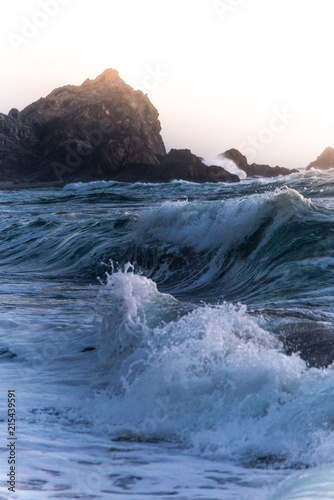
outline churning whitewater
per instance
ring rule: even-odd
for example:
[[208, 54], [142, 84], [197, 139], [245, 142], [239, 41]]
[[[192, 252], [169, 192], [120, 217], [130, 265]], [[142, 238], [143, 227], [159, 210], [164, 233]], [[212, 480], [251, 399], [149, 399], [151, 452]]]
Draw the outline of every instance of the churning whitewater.
[[[242, 180], [239, 185], [174, 182], [167, 184], [131, 184], [108, 182], [69, 185], [62, 189], [43, 189], [2, 192], [0, 196], [1, 266], [0, 369], [9, 389], [15, 389], [18, 403], [18, 489], [21, 499], [34, 500], [50, 498], [123, 498], [277, 500], [297, 498], [334, 498], [334, 485], [328, 478], [334, 469], [334, 244], [334, 173], [311, 170], [285, 178]], [[8, 498], [5, 474], [0, 480], [2, 498]], [[3, 464], [7, 453], [4, 442], [0, 451]], [[5, 409], [1, 410], [1, 421], [7, 420]]]

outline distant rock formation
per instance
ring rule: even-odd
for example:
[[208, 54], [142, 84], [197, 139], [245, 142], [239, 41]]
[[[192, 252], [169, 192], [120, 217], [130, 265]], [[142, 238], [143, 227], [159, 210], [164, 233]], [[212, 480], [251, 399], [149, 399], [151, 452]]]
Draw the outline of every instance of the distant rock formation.
[[94, 80], [87, 80], [80, 86], [68, 85], [57, 89], [21, 111], [12, 108], [8, 115], [0, 114], [0, 187], [12, 185], [17, 187], [60, 186], [70, 182], [87, 182], [97, 180], [117, 180], [129, 182], [167, 182], [174, 179], [180, 179], [197, 182], [238, 182], [239, 178], [216, 166], [208, 167], [197, 157], [187, 150], [173, 150], [167, 155], [160, 133], [161, 127], [156, 109], [141, 91], [135, 91], [120, 78], [116, 70], [108, 69]]
[[253, 164], [249, 165], [246, 157], [236, 149], [231, 149], [221, 154], [217, 157], [221, 159], [225, 158], [233, 161], [239, 169], [244, 171], [248, 177], [256, 177], [258, 176], [270, 178], [279, 176], [280, 175], [289, 175], [293, 173], [298, 173], [298, 170], [294, 169], [292, 170], [282, 167], [277, 166], [275, 167], [270, 167], [269, 165]]
[[162, 155], [166, 153], [160, 133], [161, 128], [157, 111], [141, 91], [135, 91], [123, 81], [115, 70], [107, 70], [94, 80], [87, 80], [80, 86], [69, 85], [55, 90], [45, 98], [40, 99], [26, 108], [20, 113], [12, 109], [8, 116], [0, 115], [0, 181], [16, 181], [61, 183], [80, 180], [87, 181], [112, 178], [122, 167], [124, 163], [142, 163], [158, 165], [157, 154]]
[[334, 168], [334, 148], [328, 147], [327, 147], [321, 155], [307, 167], [307, 171], [313, 168], [324, 170]]
[[166, 156], [158, 156], [160, 163], [158, 166], [148, 165], [129, 164], [125, 165], [120, 172], [113, 180], [128, 182], [169, 182], [173, 180], [186, 180], [190, 182], [202, 183], [209, 182], [215, 183], [220, 182], [240, 182], [239, 177], [226, 171], [225, 169], [218, 166], [206, 166], [199, 157], [193, 154], [187, 149], [182, 150], [172, 149]]

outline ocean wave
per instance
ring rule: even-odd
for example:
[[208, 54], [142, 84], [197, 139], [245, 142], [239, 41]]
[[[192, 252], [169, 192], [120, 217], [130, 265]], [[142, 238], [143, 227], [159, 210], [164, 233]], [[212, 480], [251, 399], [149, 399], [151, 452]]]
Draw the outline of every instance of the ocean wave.
[[199, 294], [205, 291], [206, 297], [217, 298], [222, 297], [228, 301], [242, 300], [249, 301], [257, 298], [262, 301], [266, 296], [277, 296], [289, 281], [289, 290], [284, 294], [288, 299], [294, 294], [302, 281], [305, 293], [309, 280], [321, 279], [317, 270], [327, 269], [332, 273], [333, 259], [333, 212], [317, 205], [289, 187], [262, 194], [256, 194], [241, 198], [233, 198], [222, 201], [202, 202], [167, 202], [141, 213], [134, 224], [125, 258], [136, 263], [145, 274], [156, 281], [163, 290], [173, 290], [173, 294]]
[[117, 182], [113, 181], [94, 181], [85, 183], [84, 182], [70, 183], [66, 185], [63, 187], [63, 191], [89, 191], [98, 189], [98, 190], [112, 187], [113, 186], [118, 184]]
[[[111, 192], [96, 190], [82, 195], [88, 197], [84, 211], [79, 205], [78, 193], [67, 202], [61, 196], [57, 202], [60, 208], [56, 212], [47, 205], [43, 216], [35, 217], [33, 212], [17, 222], [15, 213], [1, 223], [1, 250], [0, 263], [3, 270], [26, 275], [48, 274], [53, 277], [71, 276], [75, 279], [94, 280], [105, 273], [106, 267], [111, 261], [121, 265], [132, 261], [136, 269], [155, 281], [161, 289], [183, 299], [239, 301], [268, 307], [277, 301], [303, 300], [307, 305], [310, 290], [318, 289], [320, 297], [326, 297], [334, 270], [334, 220], [332, 207], [317, 204], [289, 187], [225, 199], [154, 202], [150, 208], [141, 208], [144, 203], [142, 188], [126, 190], [114, 187]], [[68, 203], [72, 210], [61, 210], [61, 203]], [[39, 213], [42, 201], [39, 197], [36, 209]]]
[[154, 282], [136, 274], [129, 268], [124, 271], [118, 271], [110, 276], [99, 299], [100, 322], [98, 338], [98, 351], [100, 363], [99, 377], [95, 384], [101, 383], [95, 394], [95, 411], [91, 412], [92, 425], [109, 433], [115, 439], [176, 441], [194, 453], [211, 458], [235, 459], [254, 464], [273, 464], [289, 466], [320, 464], [334, 460], [334, 369], [309, 369], [297, 354], [286, 355], [282, 344], [274, 334], [262, 328], [255, 319], [248, 314], [245, 307], [226, 303], [219, 306], [186, 306], [171, 296], [159, 293]]
[[287, 188], [283, 190], [278, 190], [273, 194], [247, 196], [249, 197], [206, 203], [191, 203], [187, 201], [179, 202], [165, 202], [159, 207], [150, 209], [141, 215], [135, 228], [135, 237], [152, 243], [156, 242], [164, 244], [191, 248], [198, 252], [210, 250], [223, 247], [227, 251], [232, 247], [242, 242], [253, 233], [271, 216], [275, 216], [277, 211], [278, 224], [284, 223], [284, 217], [290, 217], [296, 213], [302, 214], [313, 205], [295, 190]]
[[294, 474], [282, 483], [278, 490], [267, 500], [292, 500], [301, 499], [315, 500], [320, 498], [323, 500], [328, 500], [333, 499], [334, 483], [334, 464], [327, 464]]

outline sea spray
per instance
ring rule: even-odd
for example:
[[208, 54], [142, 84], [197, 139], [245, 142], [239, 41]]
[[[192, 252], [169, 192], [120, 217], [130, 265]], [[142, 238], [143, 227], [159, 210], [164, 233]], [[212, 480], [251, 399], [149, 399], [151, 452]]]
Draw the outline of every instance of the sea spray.
[[[129, 349], [124, 349], [119, 359], [109, 363], [110, 380], [107, 387], [96, 396], [99, 409], [103, 404], [104, 414], [96, 417], [96, 423], [114, 436], [145, 440], [170, 440], [180, 442], [203, 457], [235, 459], [255, 463], [262, 461], [293, 466], [301, 463], [308, 464], [328, 460], [333, 454], [326, 445], [329, 440], [334, 443], [334, 371], [331, 366], [326, 370], [309, 369], [297, 354], [287, 356], [276, 336], [260, 327], [243, 306], [224, 304], [217, 306], [195, 306], [185, 314], [180, 302], [181, 318], [177, 313], [177, 302], [169, 295], [160, 294], [151, 280], [131, 272], [118, 271], [109, 277], [106, 287], [109, 293], [110, 314], [114, 319], [110, 329], [110, 317], [102, 318], [99, 340], [99, 356], [105, 369], [105, 353], [110, 353], [110, 345], [114, 346], [114, 337], [128, 339], [129, 331], [136, 336]], [[143, 427], [142, 422], [151, 420], [163, 400], [172, 410], [167, 417], [155, 422], [154, 426]], [[162, 317], [168, 317], [172, 308], [174, 317], [159, 323]], [[313, 408], [311, 412], [304, 413], [305, 406]]]
[[[1, 302], [0, 335], [2, 377], [17, 389], [20, 418], [19, 434], [20, 488], [24, 497], [43, 500], [61, 489], [77, 496], [160, 497], [208, 498], [236, 498], [240, 500], [267, 500], [279, 481], [301, 468], [334, 462], [334, 418], [333, 321], [334, 246], [333, 173], [311, 171], [276, 180], [247, 179], [237, 184], [193, 184], [180, 181], [162, 185], [108, 183], [74, 184], [62, 189], [43, 189], [2, 192], [0, 203], [0, 292]], [[111, 259], [117, 271], [104, 275]], [[316, 358], [316, 368], [311, 368], [310, 355]]]

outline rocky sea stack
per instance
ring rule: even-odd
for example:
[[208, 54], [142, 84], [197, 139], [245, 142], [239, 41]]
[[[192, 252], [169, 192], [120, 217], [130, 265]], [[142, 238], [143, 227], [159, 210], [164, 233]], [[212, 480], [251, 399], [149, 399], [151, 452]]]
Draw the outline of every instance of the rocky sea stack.
[[321, 155], [307, 167], [307, 170], [310, 170], [312, 168], [324, 170], [328, 170], [329, 169], [334, 168], [334, 148], [330, 147], [327, 147]]
[[258, 176], [270, 178], [279, 176], [280, 175], [289, 175], [293, 173], [298, 173], [298, 170], [294, 169], [292, 170], [282, 167], [277, 166], [275, 167], [270, 167], [269, 165], [265, 165], [253, 163], [254, 164], [249, 165], [246, 156], [242, 155], [237, 149], [231, 149], [221, 154], [217, 158], [221, 159], [225, 158], [233, 161], [238, 168], [246, 173], [247, 177], [258, 177]]
[[166, 182], [176, 179], [198, 182], [239, 182], [238, 177], [217, 166], [208, 167], [197, 157], [188, 150], [172, 150], [167, 156], [162, 138], [158, 112], [146, 95], [133, 89], [122, 80], [116, 70], [108, 69], [94, 80], [87, 80], [80, 86], [68, 85], [57, 89], [21, 111], [13, 109], [6, 115], [0, 113], [0, 187], [8, 187], [61, 186], [70, 182], [88, 182], [98, 180], [116, 180], [130, 182]]

